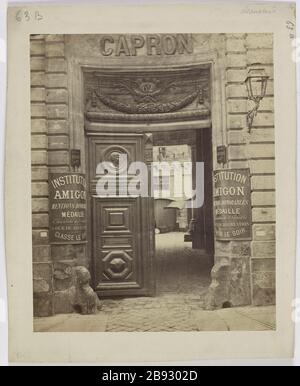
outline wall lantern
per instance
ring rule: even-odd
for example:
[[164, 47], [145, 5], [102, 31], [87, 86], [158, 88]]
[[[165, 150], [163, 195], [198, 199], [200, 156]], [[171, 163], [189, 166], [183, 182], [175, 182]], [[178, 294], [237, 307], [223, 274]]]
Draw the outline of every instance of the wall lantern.
[[261, 101], [264, 97], [266, 92], [267, 81], [269, 77], [266, 74], [264, 68], [258, 67], [259, 65], [254, 64], [255, 68], [249, 69], [245, 82], [247, 89], [248, 95], [248, 99], [254, 102], [254, 108], [247, 113], [247, 122], [249, 133], [252, 127], [253, 120], [256, 115]]

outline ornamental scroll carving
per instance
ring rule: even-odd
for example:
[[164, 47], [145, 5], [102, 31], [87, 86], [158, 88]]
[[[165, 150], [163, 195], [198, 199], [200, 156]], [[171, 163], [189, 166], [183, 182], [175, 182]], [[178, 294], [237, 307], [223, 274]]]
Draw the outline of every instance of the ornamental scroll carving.
[[165, 75], [161, 73], [156, 75], [150, 74], [129, 74], [121, 76], [106, 75], [95, 73], [87, 76], [85, 91], [86, 99], [86, 114], [88, 119], [93, 120], [99, 115], [106, 119], [114, 119], [119, 115], [126, 120], [133, 120], [150, 119], [154, 117], [161, 119], [165, 114], [169, 117], [174, 113], [184, 112], [184, 115], [188, 115], [192, 117], [199, 115], [203, 116], [209, 109], [209, 99], [208, 76], [203, 77], [203, 74], [187, 74]]

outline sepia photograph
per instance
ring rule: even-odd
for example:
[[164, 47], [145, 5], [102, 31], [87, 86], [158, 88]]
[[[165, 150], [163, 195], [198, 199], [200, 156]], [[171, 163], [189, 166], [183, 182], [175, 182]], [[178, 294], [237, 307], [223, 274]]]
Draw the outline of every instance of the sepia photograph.
[[276, 329], [275, 170], [273, 64], [273, 33], [147, 34], [30, 35], [32, 228], [34, 332], [85, 331], [133, 332], [169, 331], [263, 331]]
[[[135, 370], [134, 366], [189, 366], [187, 380], [196, 381], [202, 374], [193, 366], [256, 362], [293, 363], [300, 316], [297, 289], [297, 179], [297, 94], [296, 67], [300, 51], [296, 33], [296, 3], [271, 2], [224, 2], [217, 3], [173, 4], [16, 5], [7, 9], [7, 101], [5, 139], [5, 250], [6, 283], [8, 314], [7, 323], [8, 363], [73, 364], [103, 365], [96, 378], [102, 381], [172, 380], [176, 373], [183, 381], [184, 371]], [[121, 365], [133, 365], [132, 370], [112, 369]]]

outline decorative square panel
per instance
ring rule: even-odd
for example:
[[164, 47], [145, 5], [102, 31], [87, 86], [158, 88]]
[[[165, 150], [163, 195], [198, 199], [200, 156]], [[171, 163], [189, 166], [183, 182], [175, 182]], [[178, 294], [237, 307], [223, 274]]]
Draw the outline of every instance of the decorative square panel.
[[119, 207], [113, 208], [106, 208], [108, 207], [104, 208], [104, 213], [102, 213], [104, 222], [103, 223], [103, 233], [110, 232], [131, 232], [129, 219], [129, 208], [122, 208], [124, 207], [118, 208]]
[[111, 212], [109, 215], [109, 224], [112, 226], [123, 226], [124, 224], [124, 213], [122, 212]]

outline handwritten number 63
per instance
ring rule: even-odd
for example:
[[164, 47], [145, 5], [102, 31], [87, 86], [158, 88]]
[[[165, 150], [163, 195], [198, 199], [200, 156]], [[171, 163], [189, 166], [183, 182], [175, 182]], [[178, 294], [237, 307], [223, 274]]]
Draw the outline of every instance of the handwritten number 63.
[[26, 10], [20, 10], [16, 13], [16, 17], [15, 17], [18, 22], [22, 22], [23, 20], [27, 22], [28, 22], [32, 19], [36, 20], [38, 21], [43, 19], [43, 16], [38, 12], [40, 11], [35, 11], [33, 17], [30, 12]]

